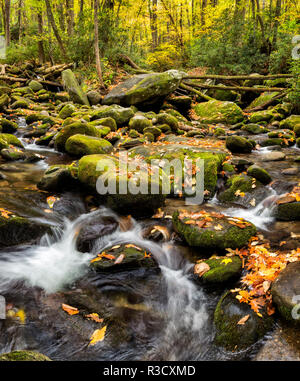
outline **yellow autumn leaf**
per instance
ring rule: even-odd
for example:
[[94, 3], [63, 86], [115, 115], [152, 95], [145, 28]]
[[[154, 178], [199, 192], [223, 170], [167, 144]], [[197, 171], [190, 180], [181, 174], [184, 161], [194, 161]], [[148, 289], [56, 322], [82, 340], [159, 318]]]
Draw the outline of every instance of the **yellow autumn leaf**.
[[26, 315], [24, 310], [23, 309], [19, 309], [15, 314], [16, 315], [14, 316], [19, 318], [21, 324], [25, 324], [26, 319]]
[[232, 262], [232, 259], [228, 258], [224, 258], [221, 262], [221, 265], [223, 262], [226, 266], [227, 264]]
[[90, 341], [89, 345], [95, 345], [95, 344], [104, 340], [105, 335], [107, 327], [108, 326], [104, 326], [103, 328], [95, 330], [90, 339]]

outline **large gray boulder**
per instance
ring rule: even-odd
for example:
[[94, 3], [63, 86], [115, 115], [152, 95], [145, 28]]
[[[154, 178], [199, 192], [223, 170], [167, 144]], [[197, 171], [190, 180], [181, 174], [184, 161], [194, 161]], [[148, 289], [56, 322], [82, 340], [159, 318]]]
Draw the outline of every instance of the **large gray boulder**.
[[143, 74], [134, 76], [117, 86], [103, 98], [103, 105], [108, 105], [117, 104], [125, 106], [130, 106], [132, 105], [146, 107], [161, 104], [165, 98], [175, 90], [178, 86], [185, 73], [175, 70], [170, 70], [163, 73]]

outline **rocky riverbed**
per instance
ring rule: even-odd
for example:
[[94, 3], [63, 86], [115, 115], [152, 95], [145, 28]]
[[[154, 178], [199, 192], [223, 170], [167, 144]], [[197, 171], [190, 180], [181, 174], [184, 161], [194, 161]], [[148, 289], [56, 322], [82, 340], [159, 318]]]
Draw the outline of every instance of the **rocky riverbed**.
[[[83, 92], [72, 71], [68, 69], [62, 73], [66, 92], [56, 91], [32, 79], [25, 86], [1, 84], [0, 89], [0, 292], [6, 299], [6, 319], [0, 321], [0, 359], [73, 360], [298, 360], [300, 355], [297, 310], [300, 296], [300, 190], [299, 181], [300, 159], [300, 119], [287, 96], [265, 110], [244, 113], [245, 106], [255, 108], [266, 101], [266, 94], [256, 96], [255, 103], [227, 100], [217, 92], [212, 95], [221, 99], [205, 100], [175, 92], [185, 73], [172, 70], [164, 73], [138, 75], [119, 85], [103, 98], [97, 91]], [[190, 202], [197, 194], [197, 180], [203, 182], [201, 204]], [[181, 164], [179, 172], [167, 170], [165, 164], [173, 161]], [[193, 164], [187, 169], [189, 181], [183, 183], [181, 174], [187, 161]], [[100, 331], [106, 334], [93, 345], [92, 334]], [[113, 192], [99, 194], [110, 184], [116, 184]]]

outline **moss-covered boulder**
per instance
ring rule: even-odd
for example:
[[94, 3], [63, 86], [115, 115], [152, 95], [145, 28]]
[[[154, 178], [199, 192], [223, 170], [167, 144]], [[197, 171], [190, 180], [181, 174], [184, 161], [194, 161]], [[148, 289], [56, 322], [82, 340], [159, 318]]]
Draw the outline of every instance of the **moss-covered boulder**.
[[9, 103], [9, 98], [8, 94], [4, 94], [0, 96], [0, 112], [6, 111], [5, 110]]
[[295, 138], [295, 135], [293, 131], [284, 129], [282, 130], [280, 130], [269, 132], [268, 135], [269, 138], [275, 138], [290, 139]]
[[90, 90], [87, 94], [88, 99], [91, 105], [96, 105], [101, 103], [102, 97], [100, 93], [98, 91], [94, 90]]
[[250, 176], [256, 179], [261, 183], [265, 185], [269, 184], [272, 180], [272, 178], [266, 170], [256, 165], [253, 165], [248, 168], [247, 173]]
[[226, 185], [227, 189], [218, 195], [218, 199], [222, 202], [234, 202], [248, 207], [252, 204], [248, 203], [255, 198], [259, 203], [265, 196], [266, 198], [267, 191], [259, 181], [244, 174], [240, 174], [238, 175], [233, 175], [227, 180]]
[[91, 123], [99, 123], [94, 125], [97, 125], [106, 126], [110, 128], [111, 131], [116, 131], [117, 129], [117, 125], [115, 120], [111, 117], [105, 117], [107, 118], [98, 119]]
[[180, 112], [186, 113], [187, 111], [191, 109], [192, 101], [193, 101], [191, 97], [189, 96], [184, 95], [180, 96], [173, 96], [175, 95], [171, 96], [167, 99], [168, 103], [169, 103], [176, 108]]
[[300, 219], [300, 202], [295, 202], [280, 204], [277, 206], [275, 214], [277, 220], [286, 221], [299, 221]]
[[6, 148], [2, 149], [0, 153], [2, 158], [8, 161], [13, 161], [24, 160], [26, 159], [26, 155], [24, 151], [18, 148], [12, 147], [8, 148]]
[[76, 107], [72, 104], [67, 104], [60, 110], [59, 114], [59, 118], [64, 119], [68, 118], [69, 117], [76, 111]]
[[233, 135], [235, 136], [228, 136], [226, 139], [226, 148], [233, 153], [251, 153], [253, 147], [250, 141], [247, 139], [243, 137]]
[[57, 102], [57, 103], [62, 102], [66, 102], [70, 101], [70, 97], [68, 93], [69, 92], [57, 92], [59, 93], [55, 93], [54, 97]]
[[300, 324], [300, 312], [298, 306], [299, 306], [300, 284], [300, 261], [297, 262], [289, 263], [285, 269], [281, 271], [279, 275], [272, 284], [271, 291], [274, 303], [276, 306], [280, 314], [287, 320], [296, 323]]
[[54, 125], [57, 121], [53, 117], [46, 115], [45, 115], [38, 113], [34, 113], [29, 115], [24, 119], [26, 119], [26, 123], [29, 125], [35, 122], [37, 122], [41, 121], [44, 123], [49, 123], [50, 125]]
[[262, 111], [258, 111], [251, 114], [249, 118], [249, 122], [251, 123], [268, 122], [272, 120], [274, 116], [273, 111], [271, 110], [264, 110]]
[[292, 137], [291, 139], [277, 138], [269, 138], [264, 140], [260, 142], [260, 145], [263, 147], [276, 146], [286, 147], [291, 146], [295, 144], [295, 139]]
[[103, 106], [100, 108], [94, 111], [91, 116], [91, 121], [92, 121], [109, 117], [114, 119], [117, 124], [118, 128], [119, 127], [126, 125], [134, 115], [134, 112], [132, 108], [125, 108], [118, 105], [114, 105], [110, 106]]
[[87, 155], [79, 160], [78, 169], [78, 180], [101, 198], [105, 200], [106, 204], [111, 208], [125, 214], [140, 215], [145, 216], [152, 215], [155, 210], [164, 204], [165, 196], [162, 192], [162, 188], [160, 179], [153, 179], [148, 173], [137, 168], [138, 163], [134, 162], [131, 171], [129, 159], [128, 172], [123, 167], [125, 164], [123, 160], [112, 156], [102, 155]]
[[153, 135], [155, 139], [159, 137], [161, 135], [162, 131], [158, 128], [153, 126], [154, 127], [148, 127], [143, 130], [144, 135], [145, 134], [149, 133]]
[[294, 128], [294, 132], [297, 138], [299, 138], [300, 136], [300, 123], [299, 123], [295, 125]]
[[32, 80], [28, 85], [31, 89], [32, 90], [35, 92], [37, 92], [43, 89], [43, 85], [39, 82], [35, 80]]
[[253, 109], [254, 108], [262, 105], [269, 101], [270, 101], [280, 93], [276, 92], [266, 92], [264, 93], [263, 93], [253, 101], [252, 102], [249, 106], [249, 109]]
[[129, 124], [129, 128], [137, 131], [141, 133], [143, 133], [144, 129], [151, 127], [152, 127], [152, 121], [142, 115], [135, 115], [134, 117], [130, 119]]
[[119, 247], [105, 250], [105, 255], [96, 257], [95, 259], [91, 261], [91, 267], [99, 272], [117, 272], [126, 270], [130, 270], [142, 267], [145, 268], [153, 268], [158, 267], [152, 255], [144, 249], [137, 246], [129, 243], [130, 244], [124, 244]]
[[69, 154], [74, 156], [81, 157], [85, 155], [98, 154], [105, 154], [109, 153], [113, 150], [113, 146], [107, 140], [91, 136], [84, 135], [80, 134], [77, 134], [72, 136], [67, 140], [65, 145], [65, 149]]
[[200, 121], [204, 123], [216, 123], [235, 124], [239, 122], [243, 121], [244, 117], [243, 112], [240, 107], [235, 104], [236, 103], [230, 102], [213, 100], [206, 102], [200, 103], [195, 106], [195, 110], [196, 114], [200, 117]]
[[[1, 141], [3, 141], [8, 145], [12, 145], [16, 147], [24, 148], [22, 142], [14, 135], [6, 133], [0, 133], [0, 137]], [[8, 147], [4, 147], [2, 148], [6, 148]], [[1, 148], [1, 144], [0, 146]]]
[[269, 130], [264, 127], [254, 123], [249, 123], [251, 124], [244, 125], [241, 129], [244, 131], [246, 131], [251, 134], [260, 134], [267, 133]]
[[8, 218], [0, 216], [0, 248], [5, 247], [17, 245], [31, 242], [40, 237], [47, 231], [47, 227], [35, 223], [31, 221], [26, 218], [20, 217], [8, 212]]
[[89, 102], [87, 97], [85, 93], [84, 93], [75, 76], [72, 70], [68, 69], [62, 72], [62, 77], [63, 83], [72, 101], [75, 103], [83, 104], [89, 106]]
[[49, 167], [45, 172], [43, 176], [38, 183], [37, 186], [40, 190], [51, 191], [61, 192], [65, 190], [73, 189], [77, 184], [76, 180], [72, 174], [72, 167], [65, 165], [56, 165]]
[[219, 284], [236, 279], [241, 273], [242, 269], [242, 260], [237, 256], [229, 257], [223, 256], [225, 257], [213, 257], [209, 259], [204, 261], [211, 269], [202, 275], [201, 279], [204, 283], [215, 284]]
[[143, 74], [135, 76], [117, 86], [104, 97], [103, 102], [106, 105], [117, 104], [125, 106], [129, 106], [134, 105], [138, 107], [147, 107], [162, 104], [165, 98], [177, 88], [184, 74], [176, 70], [170, 70], [163, 73]]
[[300, 124], [300, 115], [290, 115], [289, 117], [285, 119], [280, 122], [280, 128], [294, 130], [294, 127], [299, 124]]
[[[208, 197], [212, 197], [214, 195], [217, 184], [217, 176], [222, 167], [222, 164], [228, 154], [222, 151], [212, 151], [206, 150], [200, 147], [173, 143], [164, 145], [162, 144], [153, 150], [150, 147], [148, 151], [145, 147], [141, 147], [141, 152], [137, 149], [131, 151], [131, 155], [141, 154], [149, 164], [154, 164], [158, 161], [162, 163], [162, 167], [165, 173], [169, 176], [171, 188], [170, 195], [178, 195], [178, 193], [182, 192], [184, 196], [188, 196], [192, 197], [192, 194], [187, 195], [185, 191], [180, 184], [177, 184], [177, 179], [184, 178], [181, 170], [184, 166], [185, 159], [196, 165], [198, 159], [201, 163], [203, 159], [204, 169], [204, 189]], [[179, 172], [171, 173], [172, 169], [172, 162], [179, 160], [181, 164], [181, 169], [179, 168]], [[183, 142], [183, 138], [179, 139]]]
[[12, 90], [10, 87], [6, 86], [1, 86], [0, 84], [0, 96], [2, 96], [4, 94], [9, 94], [7, 95], [11, 94]]
[[90, 136], [97, 137], [101, 138], [101, 132], [95, 127], [94, 126], [87, 123], [77, 122], [64, 126], [56, 136], [55, 141], [55, 145], [59, 150], [63, 150], [65, 149], [65, 145], [67, 141], [71, 136], [79, 134], [84, 135]]
[[240, 248], [246, 245], [251, 237], [255, 235], [256, 231], [256, 227], [249, 222], [242, 219], [235, 219], [230, 217], [209, 215], [207, 216], [204, 214], [197, 216], [197, 218], [191, 218], [184, 213], [178, 211], [173, 214], [173, 225], [176, 232], [192, 247], [197, 247], [208, 250], [223, 250], [227, 248], [235, 249]]
[[7, 353], [1, 354], [0, 357], [0, 361], [50, 361], [52, 360], [48, 357], [40, 353], [32, 351], [24, 350], [22, 351], [15, 351]]
[[177, 119], [175, 116], [171, 115], [168, 113], [159, 113], [155, 119], [154, 120], [156, 125], [168, 125], [171, 129], [173, 132], [177, 132], [179, 128], [179, 124]]
[[[272, 327], [273, 323], [273, 319], [262, 310], [262, 317], [258, 316], [250, 307], [248, 304], [239, 302], [236, 298], [234, 294], [229, 291], [223, 294], [218, 303], [214, 315], [214, 322], [216, 329], [215, 343], [229, 350], [240, 350], [245, 349], [253, 344], [263, 337]], [[239, 321], [246, 316], [249, 316], [244, 324], [238, 324]]]
[[0, 123], [2, 131], [2, 132], [7, 133], [15, 133], [13, 132], [17, 131], [18, 127], [17, 123], [14, 122], [10, 120], [3, 118], [1, 120], [0, 118]]

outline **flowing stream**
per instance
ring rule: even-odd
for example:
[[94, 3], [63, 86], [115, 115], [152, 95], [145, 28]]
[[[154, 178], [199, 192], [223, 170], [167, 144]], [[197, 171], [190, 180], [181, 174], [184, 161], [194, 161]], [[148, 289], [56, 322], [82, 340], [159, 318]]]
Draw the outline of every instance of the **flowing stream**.
[[[21, 246], [0, 250], [0, 292], [13, 307], [23, 309], [26, 314], [26, 325], [10, 320], [0, 322], [0, 347], [2, 352], [20, 349], [31, 349], [39, 351], [56, 360], [194, 360], [207, 359], [211, 360], [244, 359], [254, 358], [256, 345], [246, 351], [235, 353], [227, 352], [214, 346], [213, 310], [223, 290], [208, 290], [194, 281], [191, 275], [193, 266], [188, 251], [172, 241], [158, 243], [143, 238], [143, 230], [147, 221], [134, 221], [130, 229], [124, 232], [119, 229], [96, 240], [90, 253], [78, 252], [76, 241], [80, 231], [88, 221], [96, 220], [103, 216], [118, 220], [118, 215], [105, 208], [89, 213], [85, 210], [82, 200], [74, 194], [72, 202], [60, 211], [46, 214], [45, 196], [31, 189], [49, 164], [66, 162], [70, 159], [49, 149], [45, 149], [29, 144], [24, 139], [26, 149], [46, 156], [46, 160], [33, 164], [13, 163], [6, 166], [5, 179], [0, 182], [0, 200], [3, 206], [34, 220], [46, 223], [51, 227], [51, 233], [45, 234], [37, 245]], [[111, 246], [132, 243], [152, 253], [161, 271], [140, 269], [110, 274], [98, 274], [89, 270], [90, 259]], [[283, 224], [277, 227], [272, 214], [277, 195], [285, 191], [269, 187], [267, 197], [251, 210], [240, 207], [226, 208], [213, 199], [208, 206], [228, 215], [242, 217], [252, 222], [266, 234], [282, 230]], [[79, 305], [84, 310], [91, 313], [104, 308], [111, 332], [100, 347], [88, 347], [90, 334], [94, 331], [96, 325], [80, 316], [70, 316], [60, 309], [62, 303]], [[175, 209], [180, 206], [174, 203]]]

